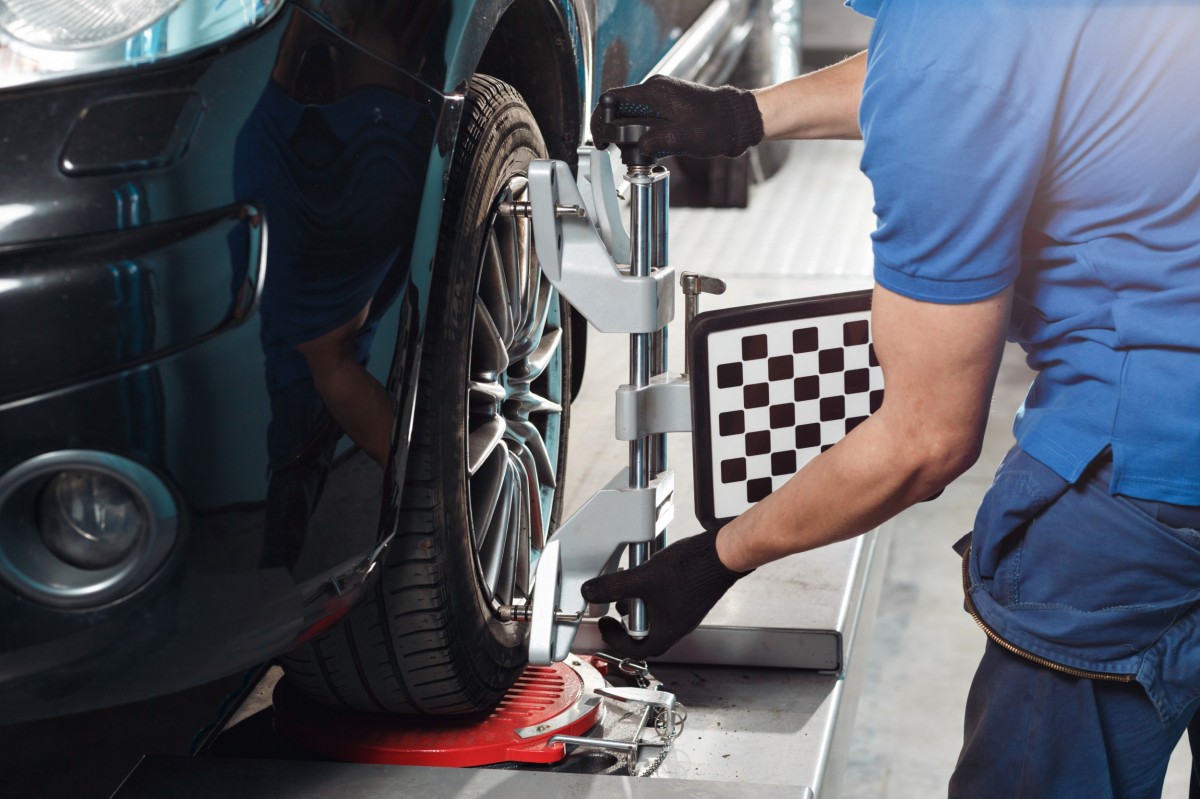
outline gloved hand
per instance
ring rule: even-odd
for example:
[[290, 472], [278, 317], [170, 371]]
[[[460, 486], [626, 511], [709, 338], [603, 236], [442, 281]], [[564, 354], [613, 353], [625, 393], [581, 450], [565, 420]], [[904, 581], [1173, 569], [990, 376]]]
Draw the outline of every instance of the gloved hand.
[[716, 532], [705, 532], [676, 542], [650, 557], [644, 564], [628, 570], [618, 571], [589, 580], [582, 585], [582, 596], [591, 603], [605, 603], [639, 597], [645, 603], [650, 633], [643, 639], [632, 639], [618, 620], [610, 617], [600, 618], [599, 628], [604, 641], [615, 654], [636, 659], [660, 655], [698, 626], [708, 612], [736, 581], [750, 572], [733, 572], [722, 564], [715, 549]]
[[[643, 83], [611, 90], [620, 99], [620, 116], [625, 117], [657, 117], [666, 121], [641, 137], [639, 148], [644, 155], [657, 159], [669, 155], [687, 155], [704, 158], [720, 156], [736, 157], [763, 139], [763, 121], [756, 99], [750, 91], [730, 86], [713, 88], [656, 74]], [[590, 118], [594, 144], [601, 148], [608, 146], [599, 131], [600, 111], [598, 106]]]

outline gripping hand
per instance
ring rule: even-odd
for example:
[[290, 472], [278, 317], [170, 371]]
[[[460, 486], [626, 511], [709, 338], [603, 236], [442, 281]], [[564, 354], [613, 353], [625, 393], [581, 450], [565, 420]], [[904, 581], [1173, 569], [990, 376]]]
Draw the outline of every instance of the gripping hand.
[[[625, 117], [650, 117], [664, 120], [641, 138], [639, 148], [644, 155], [656, 159], [671, 155], [686, 155], [704, 158], [720, 156], [736, 157], [763, 139], [763, 123], [756, 99], [750, 91], [730, 86], [713, 88], [656, 74], [643, 83], [611, 90], [620, 101], [620, 116]], [[608, 145], [600, 128], [600, 108], [592, 113], [591, 128], [595, 145], [602, 148]]]
[[700, 624], [709, 611], [737, 580], [750, 572], [732, 572], [721, 563], [715, 548], [716, 532], [706, 532], [674, 542], [637, 567], [600, 576], [582, 584], [582, 595], [591, 603], [606, 603], [638, 598], [644, 601], [649, 622], [649, 634], [641, 639], [631, 638], [618, 620], [610, 617], [600, 619], [599, 628], [605, 643], [616, 655], [638, 659], [660, 655]]

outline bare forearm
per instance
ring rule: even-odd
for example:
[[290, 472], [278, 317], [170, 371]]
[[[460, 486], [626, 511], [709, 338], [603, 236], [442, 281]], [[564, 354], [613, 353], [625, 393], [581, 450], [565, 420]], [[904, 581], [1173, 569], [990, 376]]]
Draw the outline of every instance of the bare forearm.
[[862, 52], [830, 67], [789, 80], [754, 92], [763, 120], [765, 140], [793, 139], [861, 139], [858, 121], [858, 112], [866, 66], [866, 53]]
[[721, 561], [731, 570], [745, 571], [784, 556], [854, 537], [875, 527], [911, 505], [936, 493], [973, 464], [979, 453], [1010, 310], [1010, 290], [973, 304], [939, 305], [911, 300], [876, 286], [873, 304], [874, 346], [888, 386], [883, 406], [831, 449], [816, 457], [786, 484], [722, 529], [715, 544]]
[[935, 446], [905, 438], [881, 411], [854, 430], [835, 447], [820, 455], [785, 485], [723, 528], [717, 540], [718, 555], [728, 568], [742, 572], [794, 553], [809, 550], [860, 535], [942, 489], [975, 460], [976, 452], [965, 451], [947, 459]]

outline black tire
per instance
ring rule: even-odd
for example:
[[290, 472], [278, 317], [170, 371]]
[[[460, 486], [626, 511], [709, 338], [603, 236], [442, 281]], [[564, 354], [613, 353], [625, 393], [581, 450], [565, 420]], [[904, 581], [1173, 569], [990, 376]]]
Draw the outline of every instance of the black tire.
[[525, 668], [526, 650], [522, 625], [498, 619], [497, 607], [527, 602], [535, 557], [558, 522], [561, 509], [571, 385], [570, 310], [542, 276], [532, 250], [529, 221], [496, 214], [502, 199], [523, 199], [529, 161], [547, 156], [535, 119], [515, 88], [481, 75], [471, 80], [449, 181], [423, 345], [420, 383], [398, 531], [374, 591], [332, 630], [283, 659], [289, 683], [314, 700], [358, 711], [460, 715], [492, 709]]

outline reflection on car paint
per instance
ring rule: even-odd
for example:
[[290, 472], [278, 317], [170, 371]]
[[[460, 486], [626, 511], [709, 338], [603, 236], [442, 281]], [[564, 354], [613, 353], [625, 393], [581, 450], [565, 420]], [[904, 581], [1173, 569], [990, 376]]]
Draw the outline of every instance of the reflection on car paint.
[[[110, 176], [100, 171], [75, 179], [70, 192], [32, 172], [55, 164], [64, 138], [28, 136], [10, 114], [0, 125], [20, 143], [5, 154], [17, 164], [7, 188], [30, 213], [9, 215], [0, 276], [10, 288], [0, 300], [0, 356], [29, 373], [0, 368], [0, 471], [61, 443], [127, 454], [166, 476], [182, 497], [184, 535], [162, 575], [136, 598], [95, 613], [69, 615], [25, 603], [17, 614], [12, 595], [0, 590], [0, 672], [6, 679], [5, 720], [128, 699], [202, 681], [272, 656], [344, 613], [363, 586], [384, 525], [395, 523], [395, 469], [385, 472], [358, 449], [336, 448], [343, 433], [317, 390], [305, 358], [295, 349], [326, 331], [309, 327], [312, 308], [327, 310], [325, 326], [358, 320], [348, 347], [352, 364], [388, 380], [383, 426], [386, 451], [393, 448], [392, 409], [411, 385], [412, 313], [408, 270], [436, 117], [432, 93], [296, 12], [282, 14], [273, 28], [227, 55], [157, 73], [124, 73], [133, 96], [164, 85], [195, 87], [206, 107], [185, 157], [170, 168]], [[73, 264], [61, 289], [80, 301], [49, 305], [65, 316], [52, 324], [20, 313], [22, 299], [43, 295], [58, 264]], [[54, 132], [104, 95], [85, 85], [58, 92], [53, 114], [28, 118]], [[22, 247], [22, 237], [74, 227], [75, 238]], [[89, 134], [125, 137], [136, 118], [125, 118]], [[106, 292], [98, 305], [79, 294], [84, 274]], [[40, 643], [56, 642], [50, 660], [30, 661], [29, 654]], [[72, 353], [87, 343], [79, 360], [37, 357], [40, 350]], [[258, 303], [258, 259], [264, 247], [267, 277]], [[275, 69], [256, 70], [265, 46]], [[123, 642], [120, 652], [98, 656], [115, 639]], [[273, 330], [276, 323], [291, 331], [289, 340]], [[65, 362], [74, 372], [49, 371]], [[103, 683], [103, 694], [83, 689]]]
[[113, 192], [115, 198], [116, 218], [116, 230], [137, 227], [144, 224], [142, 216], [142, 190], [136, 182], [131, 180], [119, 185]]
[[306, 9], [317, 19], [343, 34], [346, 40], [351, 41], [380, 60], [433, 87], [442, 87], [447, 73], [447, 43], [458, 42], [463, 34], [461, 29], [451, 32], [451, 20], [455, 13], [469, 12], [484, 19], [495, 19], [498, 11], [507, 3], [493, 1], [464, 3], [451, 0], [412, 0], [405, 2], [391, 2], [379, 0], [351, 3], [326, 0], [298, 0], [296, 4]]
[[[330, 35], [305, 14], [295, 14], [289, 22], [270, 81], [236, 141], [234, 163], [235, 193], [260, 201], [270, 241], [260, 311], [263, 360], [272, 413], [267, 438], [270, 469], [261, 567], [296, 567], [303, 554], [310, 520], [323, 498], [338, 439], [343, 432], [379, 467], [386, 467], [391, 446], [392, 402], [383, 385], [365, 368], [381, 316], [403, 288], [425, 175], [413, 168], [422, 155], [410, 137], [416, 128], [429, 126], [422, 107], [401, 94], [402, 85], [392, 67]], [[376, 486], [376, 496], [355, 498], [378, 512], [381, 475], [356, 466], [357, 480]], [[366, 542], [356, 539], [341, 558], [352, 557]], [[373, 517], [362, 528], [374, 536]], [[322, 551], [321, 562], [329, 562], [334, 553]]]
[[646, 74], [658, 61], [665, 52], [664, 31], [662, 14], [655, 11], [655, 4], [634, 0], [617, 0], [608, 14], [603, 13], [607, 3], [602, 3], [596, 38], [596, 49], [599, 64], [595, 74], [595, 97], [605, 90], [633, 82], [633, 76]]

